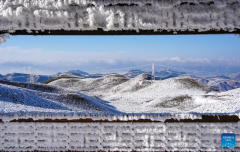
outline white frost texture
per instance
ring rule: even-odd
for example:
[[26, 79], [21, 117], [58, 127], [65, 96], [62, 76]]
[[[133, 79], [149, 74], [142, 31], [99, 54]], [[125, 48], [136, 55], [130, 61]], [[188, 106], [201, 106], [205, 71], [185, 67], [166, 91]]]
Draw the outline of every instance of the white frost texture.
[[113, 30], [152, 30], [159, 31], [163, 30], [172, 31], [177, 31], [194, 30], [203, 31], [216, 30], [233, 31], [236, 29], [240, 29], [240, 0], [160, 0], [162, 1], [156, 0], [0, 0], [0, 31], [13, 32], [16, 30], [26, 30], [30, 32], [34, 30], [96, 30], [100, 28], [106, 31]]
[[[150, 122], [146, 123], [88, 123], [56, 123], [52, 122], [38, 123], [24, 122], [26, 123], [12, 122], [8, 123], [0, 123], [0, 150], [3, 151], [130, 151], [142, 151], [146, 152], [159, 151], [208, 151], [225, 152], [240, 151], [240, 142], [239, 135], [240, 123], [154, 123]], [[221, 133], [235, 133], [236, 137], [236, 148], [225, 148], [221, 147]]]

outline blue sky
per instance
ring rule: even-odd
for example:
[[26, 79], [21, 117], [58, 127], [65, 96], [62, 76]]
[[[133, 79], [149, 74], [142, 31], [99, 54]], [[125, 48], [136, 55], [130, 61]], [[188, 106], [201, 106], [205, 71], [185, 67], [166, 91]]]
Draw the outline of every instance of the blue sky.
[[123, 68], [156, 62], [173, 66], [182, 64], [183, 65], [215, 65], [240, 66], [240, 39], [234, 35], [180, 35], [174, 35], [170, 36], [11, 36], [7, 41], [7, 42], [0, 45], [0, 74], [4, 74], [12, 72], [28, 72], [30, 67], [34, 68], [37, 73], [42, 74], [52, 74], [59, 71], [63, 72], [64, 71], [75, 69], [83, 70], [87, 71], [108, 70], [116, 68]]

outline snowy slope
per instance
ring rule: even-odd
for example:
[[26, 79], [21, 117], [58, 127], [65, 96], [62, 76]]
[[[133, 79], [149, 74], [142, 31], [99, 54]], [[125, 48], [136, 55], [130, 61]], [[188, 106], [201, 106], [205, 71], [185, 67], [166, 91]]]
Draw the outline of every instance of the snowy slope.
[[0, 80], [0, 113], [17, 112], [32, 112], [36, 111], [45, 112], [68, 112], [72, 111], [90, 113], [120, 113], [113, 107], [107, 104], [107, 102], [102, 100], [90, 97], [80, 93], [79, 92], [66, 89], [60, 87], [56, 87], [48, 85], [38, 84], [32, 84], [12, 82]]
[[80, 79], [80, 80], [76, 78], [72, 79], [70, 78], [57, 80], [50, 83], [51, 85], [62, 86], [60, 87], [70, 88], [74, 90], [78, 90], [82, 92], [87, 93], [90, 89], [92, 93], [93, 92], [101, 90], [101, 92], [106, 92], [117, 85], [118, 85], [125, 82], [129, 80], [130, 79], [121, 75], [109, 75], [99, 78], [92, 78]]
[[38, 112], [43, 112], [64, 113], [73, 112], [93, 114], [123, 114], [123, 112], [130, 113], [196, 113], [240, 113], [240, 89], [236, 89], [220, 93], [215, 91], [208, 87], [190, 78], [177, 77], [161, 81], [152, 81], [144, 79], [149, 75], [147, 74], [142, 74], [132, 79], [119, 75], [110, 75], [95, 79], [91, 78], [80, 79], [77, 77], [59, 79], [50, 83], [52, 85], [22, 83], [0, 80], [0, 113], [23, 112], [27, 113]]
[[[143, 74], [131, 79], [127, 79], [126, 77], [115, 75], [106, 76], [100, 79], [82, 79], [76, 80], [75, 78], [73, 85], [69, 85], [69, 79], [63, 79], [52, 82], [51, 84], [73, 89], [74, 90], [78, 90], [81, 92], [90, 96], [96, 96], [105, 100], [111, 102], [110, 104], [117, 108], [119, 111], [131, 113], [155, 113], [172, 112], [170, 113], [181, 112], [185, 113], [188, 112], [209, 113], [213, 112], [216, 113], [235, 112], [240, 108], [240, 104], [238, 104], [239, 98], [238, 96], [230, 96], [232, 97], [225, 96], [209, 87], [204, 85], [193, 79], [181, 77], [171, 78], [166, 80], [160, 81], [155, 81], [143, 80], [148, 74]], [[233, 94], [237, 94], [237, 92], [233, 92]], [[117, 82], [119, 83], [112, 83]]]
[[[193, 110], [197, 112], [210, 113], [239, 113], [240, 111], [240, 88], [236, 89], [234, 89], [229, 91], [223, 92], [213, 95], [206, 95], [205, 97], [212, 100], [216, 100], [215, 101], [210, 103], [206, 102], [204, 102], [202, 106], [195, 109]], [[201, 100], [203, 100], [202, 98]]]

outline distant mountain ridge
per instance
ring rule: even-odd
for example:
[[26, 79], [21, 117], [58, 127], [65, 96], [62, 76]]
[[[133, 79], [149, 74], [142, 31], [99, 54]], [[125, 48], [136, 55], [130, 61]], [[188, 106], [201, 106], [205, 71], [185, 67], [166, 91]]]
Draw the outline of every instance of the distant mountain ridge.
[[[155, 71], [155, 78], [158, 80], [162, 80], [175, 77], [186, 74], [187, 73], [183, 72], [174, 71], [167, 69], [169, 70], [159, 71]], [[146, 73], [151, 75], [152, 73], [151, 71], [149, 72], [136, 69], [135, 70], [131, 70], [124, 75], [125, 76], [130, 77], [128, 78], [133, 78], [141, 74]]]
[[[39, 77], [36, 82], [36, 83], [43, 82], [47, 81], [55, 77], [65, 73], [67, 74], [71, 74], [85, 78], [83, 77], [92, 77], [88, 75], [91, 75], [86, 72], [79, 70], [70, 70], [70, 71], [62, 73], [61, 72], [57, 73], [54, 77], [54, 75], [38, 75]], [[1, 75], [0, 73], [0, 79], [10, 80], [14, 82], [29, 82], [30, 74], [20, 73], [10, 73], [12, 74]]]
[[[28, 82], [30, 77], [30, 74], [18, 73], [11, 73], [13, 74], [0, 75], [0, 79], [10, 80], [14, 82]], [[39, 78], [35, 81], [38, 82], [36, 83], [46, 81], [52, 78], [53, 78], [53, 76], [39, 75], [38, 74]]]
[[[226, 91], [238, 88], [240, 88], [240, 73], [233, 74], [229, 75], [217, 75], [202, 77], [204, 76], [198, 76], [187, 74], [184, 72], [172, 71], [174, 70], [166, 69], [168, 70], [156, 71], [155, 72], [155, 80], [165, 80], [171, 78], [182, 76], [185, 77], [189, 77], [194, 79], [208, 86], [216, 89], [220, 91]], [[74, 74], [76, 77], [83, 78], [100, 78], [108, 75], [112, 75], [110, 73], [106, 74], [90, 74], [81, 70], [69, 70], [71, 71], [61, 73], [60, 71], [58, 74], [49, 76], [45, 75], [39, 75], [39, 79], [35, 82], [38, 83], [40, 82], [45, 83], [46, 81], [46, 84], [52, 81], [57, 79], [74, 77]], [[29, 82], [29, 78], [30, 76], [29, 74], [19, 73], [14, 73], [12, 74], [0, 75], [0, 79], [10, 80], [16, 82]], [[150, 71], [146, 71], [138, 69], [134, 69], [122, 75], [130, 78], [134, 78], [139, 75], [145, 73], [150, 75], [151, 77], [152, 72]], [[61, 75], [61, 74], [69, 74], [73, 76], [62, 76]]]
[[236, 73], [238, 74], [234, 74], [230, 75], [231, 78], [236, 80], [240, 80], [240, 73]]
[[[227, 75], [219, 75], [208, 77], [200, 77], [192, 75], [186, 74], [185, 72], [181, 72], [169, 70], [164, 70], [162, 71], [155, 71], [155, 80], [165, 80], [167, 79], [181, 76], [185, 77], [189, 77], [194, 79], [208, 86], [218, 90], [221, 91], [226, 91], [238, 88], [240, 88], [240, 73], [238, 73], [226, 76]], [[151, 75], [153, 73], [140, 70], [134, 69], [136, 70], [131, 70], [127, 73], [124, 75], [130, 78], [133, 78], [140, 74], [146, 73]]]
[[148, 72], [137, 69], [133, 69], [135, 70], [131, 70], [124, 75], [125, 76], [130, 77], [128, 78], [133, 78], [141, 74], [146, 73], [151, 74]]
[[181, 75], [184, 77], [189, 77], [194, 79], [208, 86], [216, 89], [222, 92], [224, 91], [228, 91], [234, 89], [240, 88], [240, 79], [237, 79], [237, 77], [231, 76], [227, 77], [229, 76], [213, 76], [204, 78], [191, 75], [185, 74], [187, 75]]
[[77, 75], [80, 76], [84, 76], [91, 75], [89, 73], [79, 70], [71, 70], [67, 72], [64, 73]]

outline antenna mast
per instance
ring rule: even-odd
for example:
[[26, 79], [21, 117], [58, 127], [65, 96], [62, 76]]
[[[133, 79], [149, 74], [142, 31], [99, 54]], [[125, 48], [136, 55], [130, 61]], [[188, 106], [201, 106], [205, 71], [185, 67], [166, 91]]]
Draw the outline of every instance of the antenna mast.
[[152, 72], [153, 80], [155, 80], [155, 75], [154, 62], [152, 65]]

